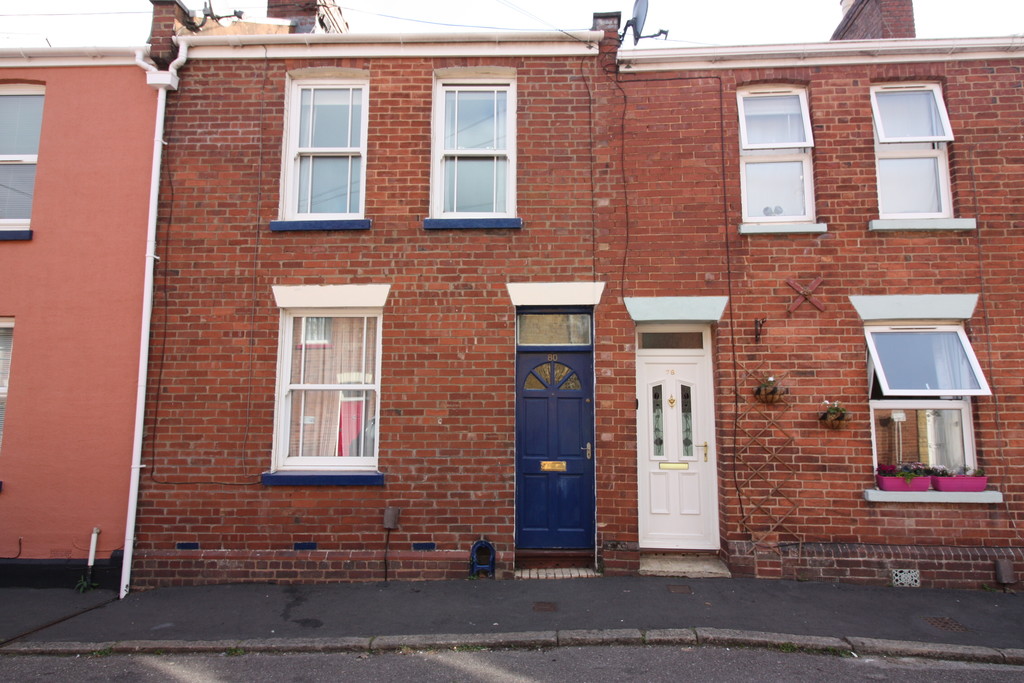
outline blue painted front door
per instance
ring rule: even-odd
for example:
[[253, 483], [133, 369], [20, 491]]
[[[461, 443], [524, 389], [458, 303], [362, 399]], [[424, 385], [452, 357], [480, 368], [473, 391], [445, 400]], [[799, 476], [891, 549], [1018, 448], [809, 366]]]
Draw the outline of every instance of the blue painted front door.
[[595, 509], [594, 478], [593, 360], [590, 351], [550, 353], [519, 353], [517, 360], [516, 469], [517, 475], [516, 502], [517, 547], [533, 549], [577, 549], [594, 547]]

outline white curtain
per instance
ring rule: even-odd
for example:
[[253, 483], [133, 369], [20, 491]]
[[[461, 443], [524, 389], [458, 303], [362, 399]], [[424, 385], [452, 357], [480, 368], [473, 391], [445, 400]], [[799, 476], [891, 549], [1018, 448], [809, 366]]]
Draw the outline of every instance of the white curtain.
[[807, 142], [800, 98], [796, 95], [777, 95], [779, 96], [745, 97], [743, 103], [747, 140], [748, 144], [759, 145], [777, 143], [796, 143]]
[[940, 137], [945, 134], [934, 94], [931, 90], [918, 90], [902, 92], [876, 92], [876, 100], [882, 121], [882, 125], [886, 138], [909, 138]]
[[935, 359], [935, 372], [938, 379], [939, 389], [978, 389], [979, 385], [973, 369], [965, 352], [959, 336], [956, 332], [940, 332], [932, 335], [933, 358]]
[[[357, 317], [327, 317], [327, 339], [323, 340], [324, 318], [295, 318], [292, 338], [298, 341], [293, 351], [292, 384], [301, 384], [308, 388], [292, 390], [291, 435], [290, 456], [314, 457], [367, 456], [365, 432], [368, 428], [372, 431], [376, 404], [375, 381], [376, 319]], [[359, 388], [339, 389], [336, 385], [355, 385]]]

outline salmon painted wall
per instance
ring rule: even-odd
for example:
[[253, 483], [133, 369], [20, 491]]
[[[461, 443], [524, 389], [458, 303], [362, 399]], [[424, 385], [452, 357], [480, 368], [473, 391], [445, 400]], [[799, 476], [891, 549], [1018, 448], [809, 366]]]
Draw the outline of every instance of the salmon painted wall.
[[62, 559], [87, 557], [93, 527], [101, 528], [97, 558], [104, 559], [123, 546], [134, 417], [148, 199], [157, 93], [146, 84], [145, 73], [137, 65], [0, 69], [0, 83], [43, 83], [46, 89], [29, 241], [0, 241], [0, 319], [14, 319], [13, 348], [6, 416], [0, 452], [0, 559]]

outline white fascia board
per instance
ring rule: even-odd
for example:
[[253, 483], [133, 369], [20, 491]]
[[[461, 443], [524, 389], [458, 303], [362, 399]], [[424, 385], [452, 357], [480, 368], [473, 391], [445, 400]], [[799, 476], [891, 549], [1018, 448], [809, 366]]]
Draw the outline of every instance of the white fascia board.
[[603, 32], [584, 31], [571, 33], [419, 34], [296, 34], [180, 37], [175, 43], [189, 45], [189, 59], [260, 59], [352, 57], [447, 57], [470, 56], [597, 56], [598, 43], [604, 36]]
[[630, 316], [636, 323], [649, 322], [661, 322], [715, 323], [721, 319], [728, 301], [727, 296], [705, 296], [703, 297], [624, 297], [624, 303]]
[[0, 48], [0, 68], [23, 68], [101, 66], [118, 66], [135, 65], [136, 53], [140, 51], [148, 57], [150, 47], [145, 45], [140, 47], [111, 47], [39, 48]]
[[819, 66], [853, 64], [888, 63], [943, 62], [988, 59], [1020, 59], [1024, 44], [1018, 36], [990, 38], [866, 40], [862, 41], [834, 41], [825, 43], [687, 48], [619, 51], [618, 62], [623, 72], [712, 69]]
[[369, 285], [306, 285], [292, 286], [276, 285], [272, 288], [278, 308], [383, 308], [389, 293], [390, 285]]
[[978, 294], [963, 294], [961, 295], [907, 295], [849, 296], [850, 301], [863, 322], [898, 321], [931, 321], [950, 320], [960, 322], [971, 319], [977, 304]]
[[605, 282], [567, 282], [563, 283], [507, 283], [506, 288], [514, 306], [595, 306], [599, 303], [605, 287]]

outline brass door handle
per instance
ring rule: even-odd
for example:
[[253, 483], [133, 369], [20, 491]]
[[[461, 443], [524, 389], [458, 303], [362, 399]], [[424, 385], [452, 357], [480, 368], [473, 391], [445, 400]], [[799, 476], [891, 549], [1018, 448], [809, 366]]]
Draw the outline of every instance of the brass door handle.
[[708, 462], [708, 448], [709, 446], [707, 441], [705, 441], [702, 445], [702, 447], [704, 451], [704, 462]]

